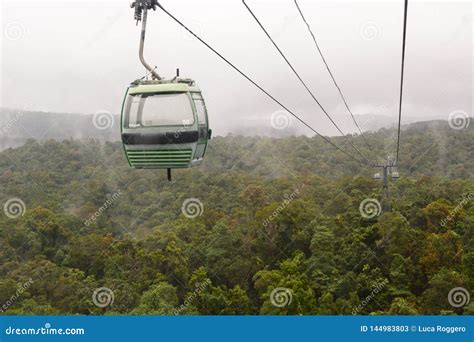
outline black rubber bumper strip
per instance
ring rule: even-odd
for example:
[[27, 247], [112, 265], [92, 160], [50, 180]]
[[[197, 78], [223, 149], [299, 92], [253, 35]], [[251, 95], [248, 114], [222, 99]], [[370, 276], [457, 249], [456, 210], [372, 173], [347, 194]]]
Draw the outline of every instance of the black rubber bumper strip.
[[122, 133], [122, 142], [127, 145], [162, 145], [173, 144], [194, 143], [198, 141], [199, 135], [198, 131], [188, 131], [184, 132], [176, 131], [178, 132], [154, 133]]

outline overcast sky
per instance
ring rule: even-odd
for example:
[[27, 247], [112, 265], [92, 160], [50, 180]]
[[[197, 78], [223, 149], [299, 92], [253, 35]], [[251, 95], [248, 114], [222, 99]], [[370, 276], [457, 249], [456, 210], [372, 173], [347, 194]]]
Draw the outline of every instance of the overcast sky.
[[[94, 113], [102, 109], [119, 114], [124, 91], [130, 81], [143, 76], [144, 70], [138, 60], [139, 27], [135, 26], [130, 1], [1, 1], [1, 73], [0, 106], [42, 111], [82, 113]], [[317, 1], [299, 0], [300, 5], [316, 35], [322, 50], [354, 113], [396, 116], [400, 71], [403, 1]], [[472, 115], [473, 77], [472, 39], [474, 18], [471, 1], [459, 2], [432, 2], [409, 0], [404, 115], [422, 118], [447, 118], [450, 112], [462, 110]], [[265, 36], [240, 1], [164, 0], [162, 4], [228, 58], [322, 133], [336, 135], [336, 131], [302, 86]], [[204, 92], [214, 132], [224, 134], [233, 126], [270, 125], [271, 114], [280, 109], [257, 89], [185, 32], [159, 10], [150, 14], [145, 58], [165, 77], [172, 77], [179, 66], [182, 76], [194, 78]], [[249, 4], [325, 107], [345, 131], [354, 131], [354, 126], [295, 7], [293, 0], [275, 1], [247, 0]]]

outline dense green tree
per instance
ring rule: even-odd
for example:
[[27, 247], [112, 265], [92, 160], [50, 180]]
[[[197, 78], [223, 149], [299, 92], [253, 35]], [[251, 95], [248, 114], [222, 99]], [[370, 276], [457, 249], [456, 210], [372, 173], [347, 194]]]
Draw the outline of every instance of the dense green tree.
[[[0, 305], [10, 303], [2, 314], [105, 314], [175, 314], [179, 315], [290, 314], [473, 314], [472, 302], [459, 308], [449, 305], [448, 294], [452, 288], [461, 287], [471, 292], [474, 285], [474, 183], [470, 172], [473, 168], [474, 130], [453, 131], [446, 123], [433, 123], [406, 127], [402, 144], [403, 162], [400, 166], [401, 179], [390, 183], [392, 210], [370, 218], [361, 215], [359, 205], [366, 198], [381, 199], [381, 184], [372, 179], [372, 171], [331, 148], [319, 137], [218, 137], [210, 142], [205, 162], [198, 168], [175, 171], [173, 182], [167, 182], [165, 172], [130, 169], [124, 158], [121, 144], [92, 141], [28, 141], [22, 146], [0, 152], [0, 206], [15, 197], [25, 201], [24, 211], [14, 219], [4, 210], [0, 218]], [[376, 156], [388, 155], [392, 129], [366, 134], [375, 150], [366, 150], [359, 135], [352, 138], [364, 152]], [[105, 287], [113, 293], [113, 302], [103, 308], [94, 303], [93, 291]], [[189, 198], [199, 199], [201, 206], [195, 217], [186, 216], [182, 204]], [[437, 149], [440, 133], [445, 138], [444, 151]], [[334, 142], [344, 147], [346, 137], [334, 137]], [[31, 279], [32, 283], [21, 289]]]
[[161, 282], [157, 284], [150, 287], [151, 288], [142, 294], [139, 304], [138, 308], [131, 313], [136, 314], [141, 314], [145, 313], [159, 315], [168, 315], [172, 314], [172, 310], [178, 305], [178, 297], [176, 292], [176, 288], [169, 284], [165, 282]]

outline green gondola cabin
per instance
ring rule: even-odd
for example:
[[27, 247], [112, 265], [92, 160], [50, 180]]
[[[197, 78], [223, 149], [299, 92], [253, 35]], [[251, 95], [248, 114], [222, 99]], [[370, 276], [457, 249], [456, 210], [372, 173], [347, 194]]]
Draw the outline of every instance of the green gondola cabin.
[[124, 150], [128, 161], [131, 167], [139, 169], [168, 169], [187, 168], [201, 164], [211, 135], [206, 107], [201, 91], [192, 80], [174, 79], [169, 81], [158, 80], [133, 82], [128, 89], [123, 102], [121, 120], [121, 133]]

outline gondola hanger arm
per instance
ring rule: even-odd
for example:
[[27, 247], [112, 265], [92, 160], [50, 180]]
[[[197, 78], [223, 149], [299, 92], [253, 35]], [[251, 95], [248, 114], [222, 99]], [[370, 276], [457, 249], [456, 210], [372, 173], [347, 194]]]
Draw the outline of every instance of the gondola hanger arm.
[[152, 76], [153, 79], [160, 80], [163, 78], [155, 71], [156, 67], [154, 68], [145, 61], [144, 54], [145, 39], [146, 35], [147, 18], [147, 14], [149, 9], [155, 10], [158, 3], [157, 0], [137, 0], [131, 4], [131, 7], [135, 9], [135, 15], [134, 17], [137, 22], [142, 22], [141, 36], [140, 40], [139, 53], [139, 57], [142, 64], [148, 71]]

